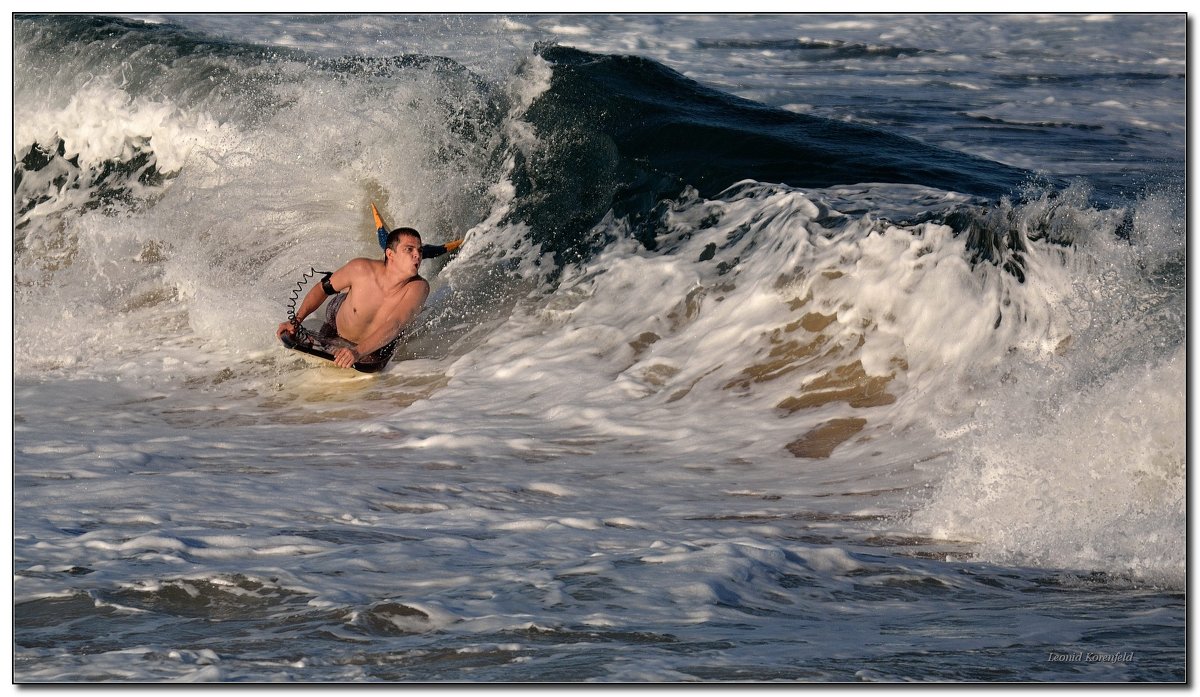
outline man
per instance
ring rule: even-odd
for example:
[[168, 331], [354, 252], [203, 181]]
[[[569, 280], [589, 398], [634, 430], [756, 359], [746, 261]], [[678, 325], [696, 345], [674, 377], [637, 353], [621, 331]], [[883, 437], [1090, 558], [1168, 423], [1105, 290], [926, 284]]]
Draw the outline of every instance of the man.
[[[353, 345], [334, 350], [334, 364], [346, 368], [388, 346], [417, 314], [429, 294], [429, 283], [417, 273], [423, 256], [420, 233], [411, 228], [396, 228], [386, 238], [383, 261], [364, 258], [353, 259], [309, 291], [295, 315], [297, 325], [315, 311], [331, 296], [337, 296], [326, 313], [327, 320], [321, 334], [331, 333]], [[290, 321], [279, 324], [276, 337], [296, 333], [295, 325]]]

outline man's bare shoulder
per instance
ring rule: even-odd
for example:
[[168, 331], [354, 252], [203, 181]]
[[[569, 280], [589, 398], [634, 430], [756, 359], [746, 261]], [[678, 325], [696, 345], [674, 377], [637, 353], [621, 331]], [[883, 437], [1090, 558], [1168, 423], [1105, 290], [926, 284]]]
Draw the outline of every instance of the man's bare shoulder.
[[394, 297], [392, 311], [403, 313], [414, 311], [422, 306], [428, 296], [430, 287], [427, 281], [422, 277], [418, 275], [403, 284], [399, 291]]
[[423, 304], [430, 291], [430, 286], [427, 280], [418, 274], [405, 285], [409, 288], [411, 288], [411, 292], [407, 292], [404, 294], [414, 296], [418, 304]]
[[404, 282], [397, 288], [398, 292], [395, 297], [403, 303], [410, 302], [415, 298], [417, 303], [422, 303], [429, 292], [430, 287], [427, 281], [422, 277], [418, 275]]
[[355, 276], [366, 274], [375, 274], [378, 268], [383, 266], [382, 262], [369, 258], [361, 257], [352, 259], [345, 263], [341, 270], [346, 273]]

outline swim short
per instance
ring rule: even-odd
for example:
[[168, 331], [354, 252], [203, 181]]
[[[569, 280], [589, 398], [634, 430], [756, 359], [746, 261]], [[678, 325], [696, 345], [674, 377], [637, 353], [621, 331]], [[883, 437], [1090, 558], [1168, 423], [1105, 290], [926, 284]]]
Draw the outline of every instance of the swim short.
[[[320, 329], [314, 337], [315, 342], [321, 344], [331, 353], [338, 348], [356, 348], [355, 344], [341, 337], [337, 334], [336, 321], [337, 313], [349, 293], [341, 292], [334, 296], [328, 303], [324, 322]], [[388, 344], [365, 356], [361, 356], [357, 362], [361, 364], [367, 364], [386, 363], [391, 357], [399, 341], [398, 337]]]

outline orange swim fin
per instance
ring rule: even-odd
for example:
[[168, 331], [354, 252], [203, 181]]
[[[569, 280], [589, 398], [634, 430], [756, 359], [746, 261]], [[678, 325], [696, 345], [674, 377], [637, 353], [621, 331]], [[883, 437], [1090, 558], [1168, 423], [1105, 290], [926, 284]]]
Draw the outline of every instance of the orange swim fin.
[[381, 248], [386, 248], [386, 242], [389, 232], [389, 230], [384, 223], [374, 203], [370, 203], [377, 230], [377, 240]]
[[377, 209], [374, 203], [370, 203], [376, 227], [377, 228], [387, 228], [383, 221], [380, 214]]
[[444, 245], [446, 252], [454, 252], [463, 244], [463, 240], [459, 239], [448, 242]]

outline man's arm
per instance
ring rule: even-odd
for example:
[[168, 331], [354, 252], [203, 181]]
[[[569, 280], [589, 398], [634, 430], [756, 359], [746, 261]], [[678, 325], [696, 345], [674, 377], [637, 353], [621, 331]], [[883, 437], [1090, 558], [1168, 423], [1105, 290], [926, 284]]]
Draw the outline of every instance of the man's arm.
[[341, 367], [348, 368], [363, 357], [381, 348], [396, 338], [418, 313], [429, 294], [429, 283], [422, 278], [418, 278], [409, 283], [404, 295], [383, 321], [379, 323], [378, 328], [369, 334], [352, 349], [338, 349], [334, 354], [335, 364]]
[[[330, 295], [324, 288], [324, 283], [319, 282], [310, 289], [295, 314], [295, 320], [297, 325], [318, 309]], [[328, 280], [335, 293], [339, 292], [352, 285], [352, 280], [356, 273], [359, 259], [353, 259], [332, 274]], [[281, 337], [285, 333], [294, 333], [293, 323], [289, 321], [280, 324], [277, 330], [277, 337]]]

